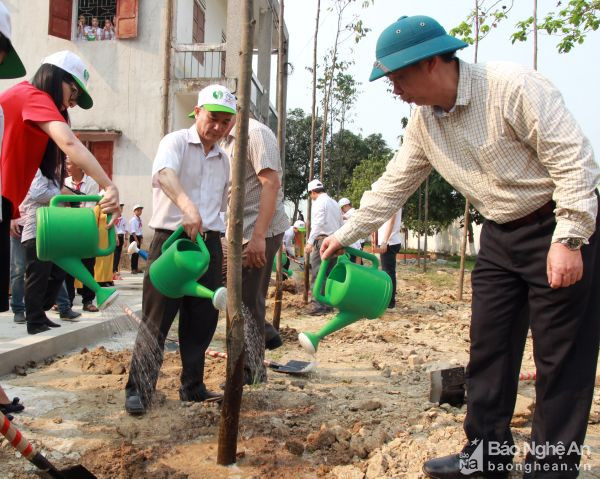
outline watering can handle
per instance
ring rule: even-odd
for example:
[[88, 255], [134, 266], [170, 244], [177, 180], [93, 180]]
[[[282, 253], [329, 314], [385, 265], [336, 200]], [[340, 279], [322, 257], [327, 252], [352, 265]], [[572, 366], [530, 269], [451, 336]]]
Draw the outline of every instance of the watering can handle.
[[[184, 232], [183, 226], [181, 225], [175, 230], [163, 244], [161, 250], [163, 254]], [[196, 240], [202, 254], [210, 256], [206, 246], [200, 233], [197, 233]]]
[[366, 259], [370, 261], [372, 269], [379, 269], [380, 262], [377, 256], [367, 252], [350, 247], [345, 248], [346, 253]]
[[[102, 195], [56, 195], [50, 201], [49, 206], [53, 207], [58, 206], [59, 203], [78, 203], [86, 201], [93, 202], [97, 202], [102, 199]], [[107, 248], [97, 250], [96, 256], [107, 256], [115, 250], [116, 244], [116, 237], [114, 229], [114, 225], [112, 225], [108, 232], [108, 244]], [[107, 225], [111, 220], [113, 215], [109, 213], [107, 216]]]
[[79, 203], [84, 201], [97, 202], [102, 199], [102, 195], [58, 195], [53, 197], [50, 201], [49, 206], [58, 206], [59, 203]]
[[[322, 303], [329, 304], [326, 298], [321, 294], [322, 286], [329, 263], [332, 259], [327, 257], [321, 264], [313, 288], [313, 297], [318, 301]], [[338, 262], [341, 258], [344, 261], [348, 261], [348, 254], [360, 257], [371, 262], [371, 268], [375, 269], [379, 269], [379, 259], [374, 255], [361, 250], [349, 247], [345, 248], [346, 254], [338, 257]]]

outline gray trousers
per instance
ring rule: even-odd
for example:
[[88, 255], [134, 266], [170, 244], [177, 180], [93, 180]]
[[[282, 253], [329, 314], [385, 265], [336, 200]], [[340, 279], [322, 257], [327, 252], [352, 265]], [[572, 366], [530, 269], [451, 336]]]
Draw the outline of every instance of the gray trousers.
[[242, 272], [242, 301], [248, 311], [245, 317], [245, 374], [250, 376], [246, 378], [252, 382], [266, 381], [266, 370], [264, 364], [265, 341], [278, 336], [278, 332], [265, 318], [266, 311], [265, 302], [271, 276], [271, 270], [275, 255], [282, 243], [283, 233], [275, 236], [266, 239], [266, 248], [265, 252], [266, 260], [265, 266], [261, 268], [243, 267]]

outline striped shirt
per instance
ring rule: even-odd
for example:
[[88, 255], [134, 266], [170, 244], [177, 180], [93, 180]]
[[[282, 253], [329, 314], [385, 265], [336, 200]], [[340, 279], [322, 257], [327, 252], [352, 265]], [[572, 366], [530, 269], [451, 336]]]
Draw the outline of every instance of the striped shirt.
[[595, 190], [600, 182], [600, 171], [589, 142], [566, 107], [559, 91], [545, 78], [533, 70], [510, 63], [469, 64], [459, 60], [459, 79], [455, 106], [447, 113], [436, 107], [424, 106], [416, 108], [407, 128], [402, 147], [388, 165], [384, 174], [361, 199], [360, 210], [334, 235], [342, 245], [347, 245], [378, 227], [403, 205], [434, 167], [456, 189], [464, 195], [485, 218], [501, 224], [524, 217], [553, 199], [556, 204], [555, 214], [557, 222], [552, 241], [564, 238], [581, 238], [587, 241], [594, 231], [597, 208]]
[[[252, 236], [259, 211], [260, 196], [262, 191], [262, 185], [257, 175], [262, 171], [268, 169], [276, 171], [281, 183], [283, 174], [277, 141], [272, 131], [265, 125], [253, 119], [249, 119], [248, 132], [248, 155], [245, 171], [245, 196], [243, 222], [243, 240], [249, 240]], [[275, 212], [268, 229], [265, 233], [266, 238], [272, 237], [282, 233], [289, 227], [289, 220], [285, 212], [283, 201], [283, 192], [281, 187], [277, 194]], [[233, 128], [227, 137], [223, 141], [222, 146], [232, 162], [234, 157], [235, 139], [235, 128]]]

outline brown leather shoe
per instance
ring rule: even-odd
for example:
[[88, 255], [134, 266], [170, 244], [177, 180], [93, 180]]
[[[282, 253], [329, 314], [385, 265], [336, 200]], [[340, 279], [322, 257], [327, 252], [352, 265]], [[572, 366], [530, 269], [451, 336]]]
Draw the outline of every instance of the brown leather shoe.
[[97, 312], [100, 310], [92, 303], [87, 303], [83, 305], [82, 309], [83, 311], [92, 312]]

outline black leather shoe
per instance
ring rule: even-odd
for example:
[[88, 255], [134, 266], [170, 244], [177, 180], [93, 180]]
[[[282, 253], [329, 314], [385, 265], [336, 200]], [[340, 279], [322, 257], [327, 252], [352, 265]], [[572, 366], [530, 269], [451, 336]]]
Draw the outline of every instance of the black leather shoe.
[[273, 350], [278, 348], [282, 346], [283, 342], [280, 336], [278, 335], [277, 335], [265, 341], [265, 348], [269, 350]]
[[132, 415], [142, 415], [146, 413], [146, 409], [143, 404], [139, 395], [131, 395], [126, 397], [125, 406], [126, 411]]
[[459, 454], [454, 454], [452, 455], [431, 459], [425, 462], [422, 469], [427, 477], [435, 479], [465, 479], [466, 477], [473, 478], [480, 478], [501, 479], [508, 478], [509, 473], [505, 472], [486, 473], [480, 472], [470, 474], [466, 471], [462, 471], [461, 467]]
[[45, 324], [45, 325], [51, 328], [54, 328], [61, 327], [61, 325], [54, 322], [47, 318], [46, 317]]
[[202, 402], [206, 401], [213, 402], [220, 402], [224, 396], [222, 394], [205, 389], [196, 391], [192, 393], [184, 391], [180, 389], [179, 394], [181, 401]]
[[27, 330], [28, 334], [32, 334], [30, 335], [41, 333], [50, 330], [50, 329], [51, 328], [44, 324], [29, 324], [28, 322], [27, 326]]

